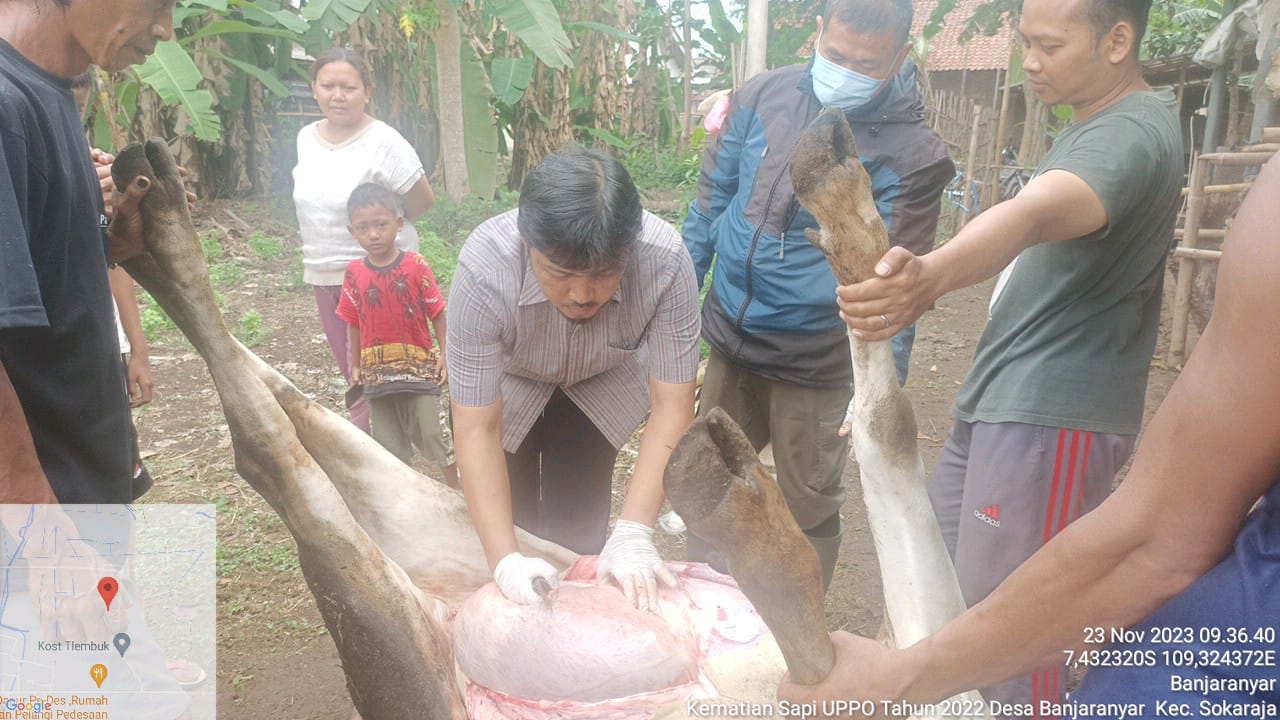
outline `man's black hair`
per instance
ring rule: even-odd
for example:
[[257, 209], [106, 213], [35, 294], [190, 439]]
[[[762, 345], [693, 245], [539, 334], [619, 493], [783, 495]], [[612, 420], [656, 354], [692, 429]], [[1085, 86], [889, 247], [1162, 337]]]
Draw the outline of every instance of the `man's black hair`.
[[355, 188], [347, 202], [348, 218], [358, 209], [375, 206], [381, 206], [388, 209], [397, 217], [401, 217], [403, 213], [398, 197], [388, 189], [375, 183], [363, 183]]
[[823, 18], [825, 25], [835, 21], [860, 34], [876, 34], [892, 32], [895, 37], [895, 46], [899, 47], [907, 42], [913, 19], [913, 5], [911, 0], [827, 0]]
[[638, 191], [625, 167], [617, 159], [598, 152], [575, 148], [548, 156], [531, 171], [522, 184], [519, 200], [518, 229], [524, 241], [547, 257], [552, 263], [569, 270], [603, 270], [617, 267], [624, 262], [642, 227], [642, 208]]
[[1128, 21], [1133, 25], [1135, 34], [1135, 50], [1140, 45], [1146, 30], [1152, 0], [1085, 0], [1087, 16], [1093, 28], [1095, 39], [1099, 40], [1119, 22]]

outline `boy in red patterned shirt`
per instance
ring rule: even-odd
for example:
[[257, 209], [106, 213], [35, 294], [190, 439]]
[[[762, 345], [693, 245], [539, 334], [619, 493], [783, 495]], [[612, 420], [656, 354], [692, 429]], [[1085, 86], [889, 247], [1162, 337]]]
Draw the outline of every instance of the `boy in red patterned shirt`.
[[[356, 187], [348, 201], [349, 231], [367, 253], [366, 257], [352, 261], [346, 269], [337, 316], [349, 324], [352, 384], [363, 385], [364, 395], [370, 400], [373, 437], [407, 464], [411, 458], [415, 444], [451, 486], [457, 483], [447, 409], [444, 345], [447, 331], [445, 304], [429, 265], [419, 254], [398, 250], [395, 239], [405, 222], [397, 197], [379, 185], [368, 183]], [[428, 323], [434, 331], [435, 344]]]

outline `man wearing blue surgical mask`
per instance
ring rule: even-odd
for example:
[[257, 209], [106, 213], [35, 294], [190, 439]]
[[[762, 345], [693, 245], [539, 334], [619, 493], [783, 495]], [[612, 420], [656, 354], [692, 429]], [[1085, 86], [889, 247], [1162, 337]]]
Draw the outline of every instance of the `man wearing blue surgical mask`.
[[[784, 67], [756, 76], [733, 94], [726, 120], [704, 156], [697, 196], [682, 226], [700, 285], [716, 260], [702, 315], [702, 335], [711, 348], [699, 412], [720, 406], [741, 425], [758, 450], [772, 442], [778, 480], [798, 523], [818, 552], [829, 585], [841, 539], [840, 508], [845, 495], [841, 477], [847, 453], [844, 418], [854, 388], [845, 330], [835, 302], [836, 282], [823, 255], [805, 239], [804, 231], [818, 224], [794, 197], [789, 172], [789, 154], [801, 133], [826, 105], [845, 110], [892, 244], [923, 254], [933, 247], [942, 191], [956, 171], [941, 140], [924, 122], [924, 99], [916, 87], [917, 71], [910, 55], [911, 0], [828, 0], [817, 26], [816, 52], [810, 63]], [[905, 383], [914, 330], [912, 325], [894, 336], [894, 348], [899, 380]], [[715, 555], [699, 538], [689, 538], [689, 558], [717, 563]]]

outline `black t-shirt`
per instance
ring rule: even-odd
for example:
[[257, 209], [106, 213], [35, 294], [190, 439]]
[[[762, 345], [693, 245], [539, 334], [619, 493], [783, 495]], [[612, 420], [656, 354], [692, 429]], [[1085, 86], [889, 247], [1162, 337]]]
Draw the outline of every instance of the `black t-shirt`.
[[0, 357], [23, 407], [41, 463], [57, 498], [64, 503], [124, 503], [134, 500], [128, 430], [129, 414], [108, 280], [102, 199], [69, 81], [45, 72], [0, 39]]

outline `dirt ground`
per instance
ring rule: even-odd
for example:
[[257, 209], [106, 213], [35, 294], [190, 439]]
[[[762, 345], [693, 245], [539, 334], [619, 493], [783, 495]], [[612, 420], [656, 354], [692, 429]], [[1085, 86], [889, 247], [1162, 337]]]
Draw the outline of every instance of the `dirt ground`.
[[[136, 416], [144, 457], [158, 481], [147, 502], [215, 503], [218, 515], [218, 661], [209, 681], [217, 683], [218, 717], [228, 720], [347, 720], [352, 713], [339, 660], [301, 574], [291, 539], [265, 502], [234, 474], [228, 431], [203, 362], [175, 329], [161, 329], [151, 352], [157, 399]], [[261, 201], [202, 204], [197, 226], [221, 247], [213, 249], [215, 284], [221, 292], [225, 318], [236, 334], [312, 396], [338, 410], [344, 389], [317, 322], [311, 290], [302, 284], [296, 232], [292, 229], [287, 202]], [[967, 369], [985, 319], [990, 283], [950, 295], [920, 321], [907, 389], [915, 408], [926, 466], [931, 467], [950, 425], [950, 405]], [[845, 534], [839, 565], [826, 605], [830, 628], [874, 635], [880, 627], [882, 606], [874, 549], [865, 527], [854, 465], [845, 472], [851, 489], [844, 511]], [[1177, 374], [1156, 362], [1148, 388], [1148, 417]], [[661, 547], [679, 548], [680, 539], [666, 538]], [[620, 468], [630, 466], [630, 454], [622, 453]]]

